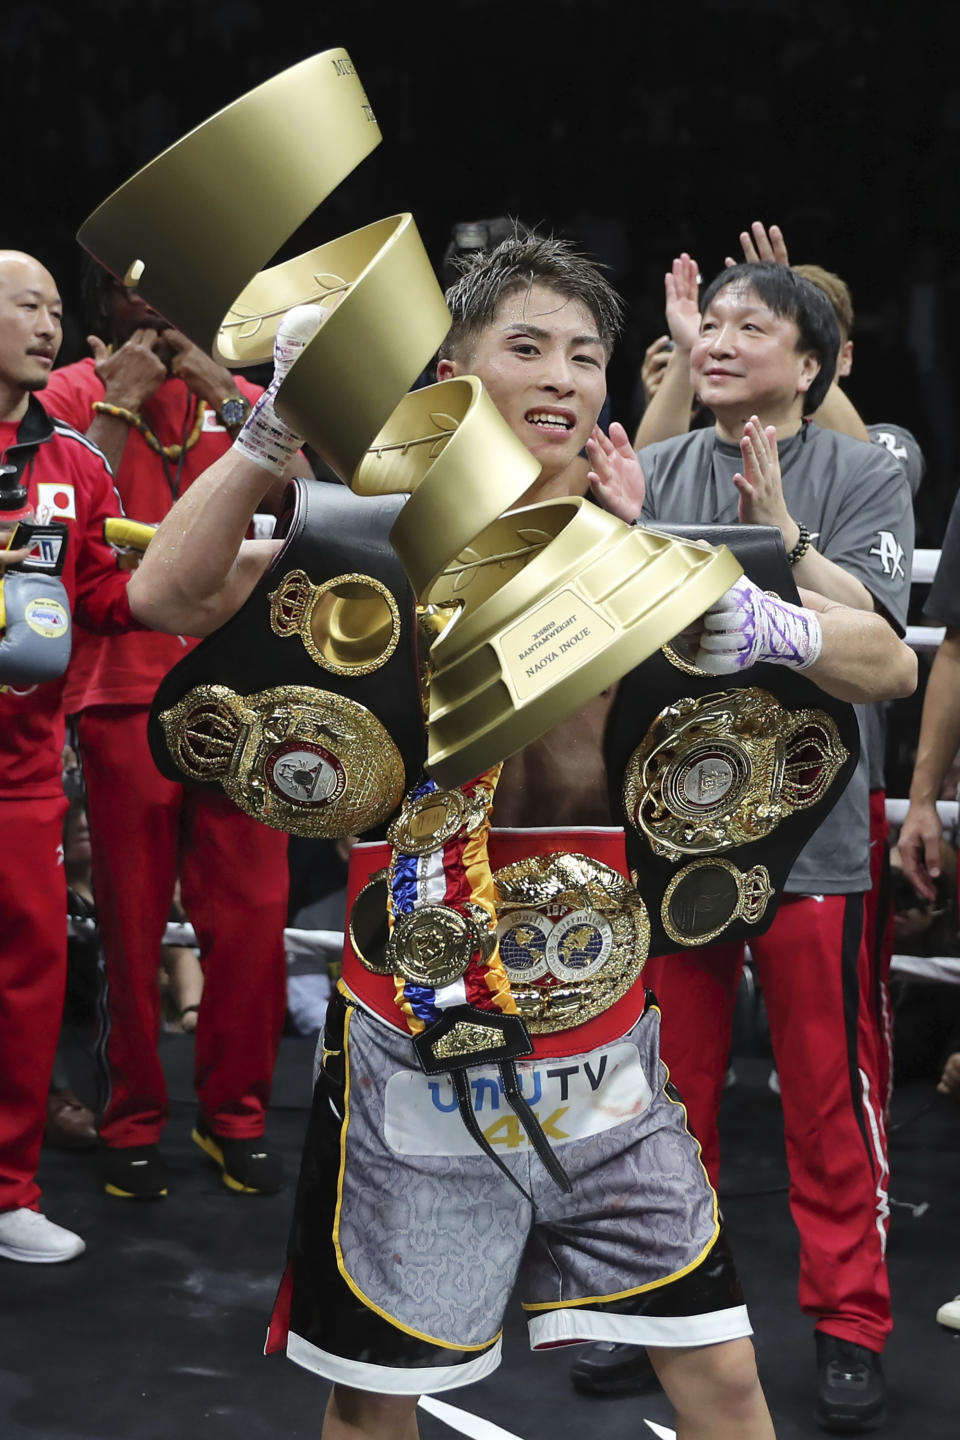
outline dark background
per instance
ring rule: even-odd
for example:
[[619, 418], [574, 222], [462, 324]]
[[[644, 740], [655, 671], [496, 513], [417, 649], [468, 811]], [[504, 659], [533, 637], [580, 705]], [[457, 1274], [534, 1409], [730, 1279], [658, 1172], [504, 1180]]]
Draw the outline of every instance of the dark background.
[[949, 5], [797, 5], [790, 0], [657, 5], [599, 0], [448, 0], [448, 4], [323, 3], [306, 8], [260, 0], [63, 2], [9, 12], [4, 22], [5, 218], [0, 243], [32, 251], [55, 272], [70, 311], [64, 361], [85, 353], [84, 327], [77, 312], [79, 252], [72, 237], [83, 218], [138, 167], [218, 109], [282, 68], [324, 48], [347, 47], [384, 133], [384, 141], [302, 229], [290, 254], [398, 210], [413, 210], [431, 257], [439, 263], [453, 221], [507, 214], [569, 234], [608, 264], [629, 305], [628, 329], [610, 371], [613, 414], [631, 425], [637, 417], [636, 377], [644, 346], [664, 329], [662, 275], [680, 249], [691, 250], [708, 279], [737, 248], [737, 233], [754, 218], [782, 224], [793, 260], [822, 263], [851, 283], [857, 315], [855, 371], [848, 389], [867, 421], [899, 421], [914, 431], [926, 452], [929, 475], [918, 500], [919, 544], [938, 545], [957, 483], [953, 406], [958, 286], [960, 95]]

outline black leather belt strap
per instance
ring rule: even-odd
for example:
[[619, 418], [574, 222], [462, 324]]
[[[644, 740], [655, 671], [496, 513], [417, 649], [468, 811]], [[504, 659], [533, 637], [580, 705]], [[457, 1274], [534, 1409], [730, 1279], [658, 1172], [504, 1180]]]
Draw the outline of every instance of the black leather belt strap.
[[[481, 1010], [468, 1004], [445, 1009], [440, 1018], [415, 1037], [413, 1043], [421, 1068], [428, 1074], [446, 1073], [451, 1076], [461, 1117], [470, 1136], [534, 1207], [534, 1198], [516, 1178], [482, 1132], [472, 1105], [467, 1070], [479, 1064], [494, 1063], [498, 1066], [505, 1098], [522, 1126], [538, 1156], [559, 1188], [569, 1193], [573, 1189], [569, 1177], [553, 1150], [536, 1116], [522, 1095], [514, 1060], [533, 1053], [533, 1046], [520, 1016]], [[484, 1032], [485, 1044], [475, 1043], [461, 1049], [456, 1047], [453, 1033], [461, 1027], [471, 1027], [473, 1033]]]
[[513, 1061], [503, 1061], [499, 1066], [505, 1097], [516, 1115], [535, 1150], [551, 1177], [560, 1189], [568, 1193], [572, 1192], [572, 1184], [563, 1166], [549, 1142], [535, 1114], [520, 1092], [518, 1077]]
[[534, 1204], [533, 1197], [520, 1182], [493, 1148], [481, 1130], [471, 1103], [470, 1088], [465, 1070], [458, 1069], [450, 1072], [457, 1098], [459, 1112], [466, 1128], [476, 1143], [494, 1162], [507, 1178], [531, 1204]]

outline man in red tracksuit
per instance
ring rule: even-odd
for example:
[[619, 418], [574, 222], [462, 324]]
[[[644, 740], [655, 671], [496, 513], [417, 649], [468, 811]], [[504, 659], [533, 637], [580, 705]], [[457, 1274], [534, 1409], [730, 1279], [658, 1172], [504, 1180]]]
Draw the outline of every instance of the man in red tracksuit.
[[[50, 1263], [71, 1259], [85, 1250], [83, 1239], [41, 1215], [35, 1177], [46, 1117], [46, 1101], [61, 1023], [66, 977], [66, 885], [63, 865], [62, 826], [66, 806], [61, 777], [63, 678], [20, 688], [0, 685], [0, 946], [0, 1256], [25, 1262]], [[83, 435], [47, 415], [34, 394], [46, 384], [62, 338], [60, 300], [54, 280], [37, 261], [16, 251], [0, 251], [0, 464], [17, 472], [38, 520], [63, 522], [69, 533], [62, 580], [72, 610], [91, 628], [114, 633], [136, 626], [127, 602], [126, 581], [102, 535], [104, 519], [122, 514], [105, 459]], [[0, 532], [0, 572], [13, 555], [2, 552], [11, 535]]]
[[[146, 739], [147, 714], [159, 681], [194, 643], [179, 636], [144, 632], [100, 640], [80, 635], [81, 646], [98, 646], [78, 718], [78, 730], [89, 803], [94, 883], [106, 962], [108, 993], [108, 1098], [100, 1123], [107, 1193], [142, 1199], [166, 1194], [168, 1176], [157, 1145], [169, 1108], [158, 1052], [160, 945], [178, 875], [184, 906], [197, 934], [204, 971], [204, 991], [196, 1031], [195, 1081], [200, 1110], [192, 1138], [220, 1165], [225, 1184], [239, 1193], [267, 1193], [281, 1185], [280, 1157], [264, 1148], [262, 1134], [285, 1008], [285, 957], [283, 939], [288, 890], [287, 837], [238, 812], [228, 801], [208, 791], [187, 791], [157, 773]], [[127, 514], [140, 521], [159, 522], [191, 482], [226, 451], [261, 390], [217, 365], [105, 272], [90, 275], [100, 330], [113, 344], [90, 337], [94, 357], [54, 372], [43, 398], [48, 411], [87, 433], [108, 455]]]

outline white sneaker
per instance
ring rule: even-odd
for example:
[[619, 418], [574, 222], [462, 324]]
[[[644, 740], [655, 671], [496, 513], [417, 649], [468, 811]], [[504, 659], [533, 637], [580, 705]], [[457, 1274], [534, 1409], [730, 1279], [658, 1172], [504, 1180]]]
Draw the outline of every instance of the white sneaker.
[[76, 1234], [54, 1223], [41, 1213], [26, 1207], [0, 1213], [0, 1256], [17, 1261], [32, 1263], [55, 1263], [69, 1260], [79, 1255], [86, 1249], [85, 1242]]
[[940, 1324], [960, 1331], [960, 1294], [952, 1300], [943, 1305], [936, 1311], [936, 1319]]

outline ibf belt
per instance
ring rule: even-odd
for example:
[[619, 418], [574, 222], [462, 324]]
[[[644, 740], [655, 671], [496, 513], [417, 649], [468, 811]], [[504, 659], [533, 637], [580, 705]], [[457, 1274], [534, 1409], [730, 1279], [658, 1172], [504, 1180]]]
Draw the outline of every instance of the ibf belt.
[[[496, 932], [502, 964], [516, 1008], [532, 1040], [535, 1055], [558, 1056], [581, 1053], [626, 1033], [643, 1011], [644, 989], [636, 984], [648, 953], [650, 926], [643, 902], [627, 879], [623, 832], [618, 829], [576, 829], [557, 831], [493, 830], [488, 845], [495, 890]], [[346, 989], [390, 1024], [402, 1028], [395, 997], [397, 973], [446, 987], [458, 984], [471, 939], [459, 935], [463, 923], [444, 914], [444, 906], [432, 904], [405, 917], [408, 928], [420, 914], [423, 933], [413, 945], [396, 924], [389, 937], [386, 910], [392, 848], [385, 844], [362, 844], [351, 851], [348, 891], [349, 929], [344, 943], [343, 982]]]

